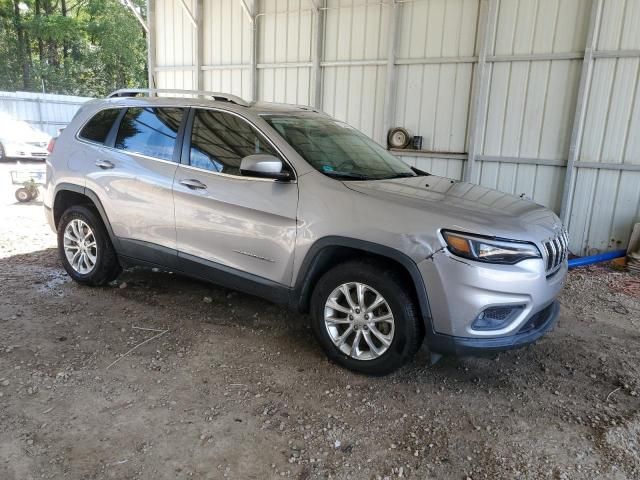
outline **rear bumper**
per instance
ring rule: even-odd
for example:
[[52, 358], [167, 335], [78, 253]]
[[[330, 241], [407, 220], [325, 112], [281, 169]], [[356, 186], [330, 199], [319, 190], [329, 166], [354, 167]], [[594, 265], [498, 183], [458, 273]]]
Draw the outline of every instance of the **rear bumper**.
[[427, 340], [431, 351], [443, 354], [451, 354], [459, 356], [483, 354], [520, 348], [530, 344], [536, 341], [556, 325], [560, 309], [559, 301], [555, 300], [544, 308], [536, 313], [513, 335], [490, 338], [479, 338], [459, 337], [431, 332], [427, 333]]
[[45, 205], [44, 207], [44, 211], [47, 222], [54, 233], [55, 231], [56, 233], [56, 229], [55, 225], [53, 212], [52, 208]]

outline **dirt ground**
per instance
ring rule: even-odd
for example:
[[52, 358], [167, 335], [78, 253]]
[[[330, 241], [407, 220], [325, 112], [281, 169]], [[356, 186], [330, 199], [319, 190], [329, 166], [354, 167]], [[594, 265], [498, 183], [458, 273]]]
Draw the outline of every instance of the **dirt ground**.
[[[637, 277], [605, 267], [572, 271], [562, 297], [562, 312], [558, 327], [532, 347], [485, 358], [446, 358], [431, 366], [427, 349], [422, 349], [413, 363], [392, 375], [377, 379], [354, 374], [328, 363], [312, 335], [306, 318], [264, 301], [168, 273], [129, 269], [109, 288], [87, 288], [71, 282], [57, 260], [54, 237], [45, 224], [41, 203], [16, 205], [6, 179], [10, 164], [0, 164], [0, 479], [67, 478], [71, 479], [294, 478], [377, 479], [402, 477], [420, 479], [639, 479], [640, 475], [640, 304]], [[152, 339], [128, 355], [122, 355], [146, 339]]]

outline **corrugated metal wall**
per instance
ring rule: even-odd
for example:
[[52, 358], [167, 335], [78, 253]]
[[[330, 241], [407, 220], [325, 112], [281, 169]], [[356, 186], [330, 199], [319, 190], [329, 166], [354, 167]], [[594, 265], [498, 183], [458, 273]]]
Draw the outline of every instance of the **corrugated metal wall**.
[[6, 112], [16, 119], [25, 121], [35, 128], [53, 136], [57, 135], [58, 129], [63, 128], [69, 123], [82, 104], [91, 99], [90, 97], [84, 97], [48, 94], [27, 92], [0, 92], [0, 112]]
[[[588, 253], [626, 246], [633, 224], [639, 221], [640, 213], [640, 102], [639, 69], [640, 57], [636, 54], [640, 48], [640, 0], [615, 1], [604, 1], [598, 33], [595, 40], [596, 48], [587, 96], [583, 135], [579, 141], [579, 162], [591, 162], [577, 169], [571, 213], [569, 219], [573, 248]], [[616, 165], [630, 170], [613, 169]]]
[[405, 161], [436, 174], [458, 179], [465, 178], [501, 190], [526, 196], [561, 213], [569, 227], [573, 252], [584, 255], [625, 245], [632, 225], [640, 215], [640, 139], [632, 133], [640, 131], [640, 97], [637, 93], [640, 64], [640, 0], [319, 0], [184, 0], [155, 0], [154, 30], [155, 46], [155, 82], [159, 88], [205, 88], [268, 101], [314, 105], [357, 128], [384, 144], [387, 126], [401, 126], [423, 137], [423, 150], [394, 152]]
[[250, 59], [252, 43], [250, 37], [251, 26], [246, 17], [238, 0], [203, 0], [203, 14], [207, 21], [203, 33], [203, 89], [231, 93], [246, 98], [251, 98], [250, 74], [248, 66]]

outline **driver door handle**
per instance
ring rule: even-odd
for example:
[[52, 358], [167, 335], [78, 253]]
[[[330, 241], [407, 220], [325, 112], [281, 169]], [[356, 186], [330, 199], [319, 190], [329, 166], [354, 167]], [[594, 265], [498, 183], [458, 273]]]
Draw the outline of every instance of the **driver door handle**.
[[99, 160], [95, 162], [95, 164], [96, 166], [102, 169], [110, 169], [114, 168], [115, 165], [111, 162], [107, 160]]
[[198, 180], [194, 179], [184, 179], [179, 181], [180, 184], [185, 186], [193, 190], [200, 189], [206, 189], [207, 187], [206, 185]]

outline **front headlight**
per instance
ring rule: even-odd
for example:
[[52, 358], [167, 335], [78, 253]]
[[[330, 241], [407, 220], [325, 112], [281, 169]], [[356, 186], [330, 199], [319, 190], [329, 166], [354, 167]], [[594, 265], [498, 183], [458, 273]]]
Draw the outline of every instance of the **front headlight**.
[[515, 264], [523, 260], [531, 258], [541, 258], [540, 250], [532, 243], [506, 240], [447, 231], [442, 231], [443, 237], [450, 252], [456, 255], [473, 260], [490, 263], [505, 264]]

